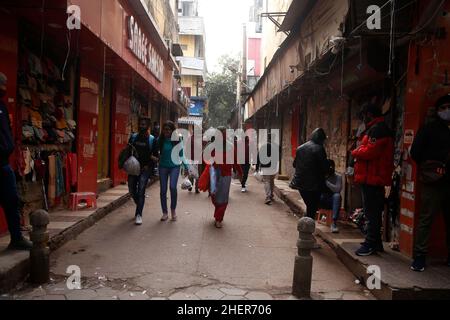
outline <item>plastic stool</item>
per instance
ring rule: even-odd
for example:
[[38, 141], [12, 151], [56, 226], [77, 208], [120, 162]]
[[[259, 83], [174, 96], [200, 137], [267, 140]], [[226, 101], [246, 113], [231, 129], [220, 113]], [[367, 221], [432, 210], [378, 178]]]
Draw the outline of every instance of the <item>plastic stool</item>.
[[76, 193], [71, 193], [70, 195], [70, 199], [69, 206], [72, 211], [76, 211], [81, 208], [79, 208], [80, 203], [84, 202], [87, 204], [86, 207], [80, 209], [89, 208], [94, 209], [98, 208], [97, 207], [97, 198], [95, 193], [89, 192], [78, 192]]

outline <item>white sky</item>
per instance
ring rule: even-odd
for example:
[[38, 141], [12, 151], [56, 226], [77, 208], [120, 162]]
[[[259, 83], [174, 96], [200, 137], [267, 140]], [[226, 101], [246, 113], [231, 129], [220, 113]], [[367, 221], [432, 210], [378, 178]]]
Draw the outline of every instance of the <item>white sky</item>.
[[249, 17], [249, 10], [254, 0], [199, 0], [199, 16], [203, 16], [205, 21], [206, 37], [206, 56], [208, 71], [210, 72], [217, 71], [217, 63], [220, 56], [226, 54], [238, 54], [242, 49], [242, 29], [243, 23], [247, 22]]

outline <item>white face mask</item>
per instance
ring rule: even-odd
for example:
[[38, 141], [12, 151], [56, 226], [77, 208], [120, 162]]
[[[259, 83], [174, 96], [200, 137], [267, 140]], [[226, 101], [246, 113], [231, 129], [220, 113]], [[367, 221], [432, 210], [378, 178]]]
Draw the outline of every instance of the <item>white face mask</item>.
[[443, 120], [446, 121], [450, 121], [450, 108], [446, 108], [448, 109], [438, 112], [438, 116]]

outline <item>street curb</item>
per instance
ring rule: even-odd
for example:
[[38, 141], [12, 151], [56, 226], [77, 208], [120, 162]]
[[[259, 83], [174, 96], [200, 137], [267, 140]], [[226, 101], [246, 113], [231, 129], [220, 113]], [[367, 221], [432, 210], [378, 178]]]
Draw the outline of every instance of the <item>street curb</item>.
[[[129, 200], [131, 199], [131, 195], [127, 193], [116, 200], [111, 202], [106, 206], [98, 209], [93, 213], [87, 217], [79, 221], [66, 229], [55, 235], [49, 240], [48, 245], [51, 252], [55, 251], [71, 240], [75, 239], [80, 234], [94, 225], [99, 221], [110, 213], [122, 206]], [[8, 270], [8, 268], [1, 270], [0, 268], [0, 294], [4, 294], [15, 288], [19, 283], [24, 282], [28, 278], [30, 265], [29, 256], [29, 252], [14, 252], [13, 255], [17, 256], [16, 261]], [[150, 181], [148, 186], [152, 185], [159, 180], [157, 178]]]
[[292, 192], [288, 192], [284, 189], [278, 188], [280, 187], [276, 186], [275, 185], [274, 192], [277, 196], [279, 198], [288, 206], [293, 213], [300, 217], [303, 217], [306, 213], [306, 206], [303, 200], [302, 199], [298, 199], [298, 191]]

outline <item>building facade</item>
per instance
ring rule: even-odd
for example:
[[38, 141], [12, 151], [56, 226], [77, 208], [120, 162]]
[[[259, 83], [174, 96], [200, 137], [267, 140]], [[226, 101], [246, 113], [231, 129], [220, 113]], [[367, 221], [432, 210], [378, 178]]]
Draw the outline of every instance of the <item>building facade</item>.
[[[292, 165], [297, 147], [306, 141], [313, 130], [318, 127], [324, 128], [329, 138], [326, 147], [329, 157], [335, 161], [337, 171], [344, 174], [351, 161], [350, 153], [355, 146], [361, 126], [360, 109], [364, 102], [372, 101], [381, 107], [386, 120], [395, 137], [393, 184], [387, 190], [386, 207], [383, 220], [383, 237], [407, 256], [411, 256], [420, 202], [420, 183], [417, 177], [415, 164], [410, 158], [408, 150], [420, 125], [424, 123], [427, 111], [436, 99], [449, 91], [446, 67], [450, 61], [447, 53], [449, 44], [446, 34], [449, 29], [449, 1], [396, 1], [395, 25], [391, 25], [391, 8], [382, 1], [319, 0], [315, 1], [293, 1], [277, 30], [281, 39], [286, 38], [279, 46], [267, 47], [273, 39], [275, 31], [266, 36], [263, 24], [263, 56], [265, 71], [246, 101], [244, 114], [246, 122], [256, 128], [279, 129], [281, 134], [280, 153], [281, 157], [280, 176], [291, 178], [294, 172]], [[346, 211], [350, 213], [362, 206], [361, 193], [357, 185], [346, 183], [342, 194]], [[441, 217], [435, 222], [430, 249], [433, 256], [445, 256], [447, 252], [442, 241], [444, 232]], [[381, 7], [380, 28], [369, 28], [367, 9], [371, 4]]]
[[[167, 42], [145, 3], [137, 0], [110, 0], [96, 1], [74, 0], [53, 0], [44, 2], [30, 0], [25, 3], [4, 0], [0, 5], [0, 71], [6, 74], [9, 80], [8, 93], [6, 99], [12, 122], [16, 146], [16, 152], [10, 161], [16, 172], [21, 198], [24, 204], [24, 223], [27, 224], [28, 213], [36, 209], [48, 207], [50, 211], [67, 207], [70, 194], [76, 192], [89, 192], [97, 194], [109, 188], [126, 182], [126, 173], [118, 168], [119, 153], [127, 145], [130, 135], [138, 130], [138, 119], [142, 116], [150, 117], [153, 123], [177, 119], [179, 115], [187, 112], [188, 102], [182, 99], [176, 100], [178, 82], [174, 76], [180, 71], [172, 53], [171, 43]], [[72, 8], [71, 14], [75, 16], [79, 13], [79, 26], [76, 19], [68, 19], [67, 8]], [[0, 214], [0, 232], [6, 232], [6, 224]], [[37, 15], [29, 7], [40, 7], [42, 14]], [[32, 165], [38, 163], [40, 169]]]
[[207, 70], [205, 56], [205, 43], [206, 39], [204, 22], [203, 17], [198, 16], [198, 0], [180, 0], [178, 4], [179, 40], [183, 55], [176, 58], [180, 68], [181, 84], [185, 94], [189, 97], [191, 101], [188, 113], [189, 117], [184, 117], [179, 119], [179, 124], [191, 124], [193, 117], [197, 118], [196, 122], [203, 119], [204, 112], [206, 112], [207, 101], [204, 90]]

